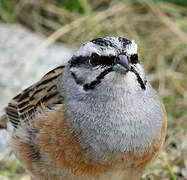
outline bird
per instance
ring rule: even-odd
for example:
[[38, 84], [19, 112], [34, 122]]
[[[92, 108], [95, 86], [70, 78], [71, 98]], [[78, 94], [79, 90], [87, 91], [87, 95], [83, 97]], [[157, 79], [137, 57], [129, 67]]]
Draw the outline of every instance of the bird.
[[4, 111], [5, 112], [0, 121], [0, 129], [6, 129], [9, 133], [11, 138], [10, 145], [12, 150], [17, 158], [30, 175], [33, 180], [136, 180], [140, 179], [151, 162], [156, 159], [163, 145], [165, 138], [167, 126], [167, 114], [164, 106], [157, 93], [152, 87], [145, 74], [143, 65], [138, 56], [138, 46], [134, 40], [129, 40], [125, 38], [114, 36], [106, 36], [108, 37], [99, 38], [86, 42], [77, 50], [66, 64], [57, 67], [46, 74], [37, 82], [21, 92], [10, 101]]

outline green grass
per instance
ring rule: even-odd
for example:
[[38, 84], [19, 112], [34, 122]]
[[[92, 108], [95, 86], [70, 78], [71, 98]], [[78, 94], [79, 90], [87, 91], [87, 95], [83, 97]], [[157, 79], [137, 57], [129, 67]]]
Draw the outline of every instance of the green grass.
[[0, 0], [1, 14], [1, 18], [3, 14], [3, 18], [1, 19], [3, 19], [8, 23], [15, 23], [16, 21], [14, 17], [14, 14], [15, 2], [11, 0]]
[[9, 168], [8, 176], [11, 178], [15, 177], [15, 175], [21, 167], [21, 164], [18, 162], [14, 162], [10, 169]]
[[169, 172], [171, 176], [171, 179], [173, 180], [177, 180], [176, 176], [172, 168], [168, 163], [168, 161], [167, 163], [163, 156], [161, 157], [160, 157], [162, 161], [166, 166], [167, 167]]
[[156, 2], [167, 2], [179, 5], [183, 6], [187, 6], [187, 1], [185, 0], [153, 0]]
[[[59, 7], [63, 7], [65, 9], [70, 12], [76, 12], [81, 14], [85, 14], [91, 17], [94, 15], [94, 10], [93, 12], [92, 8], [90, 4], [90, 1], [86, 0], [68, 0], [60, 1], [62, 0], [58, 0], [54, 1]], [[2, 20], [8, 23], [13, 23], [18, 22], [15, 20], [17, 20], [14, 15], [14, 11], [16, 6], [20, 1], [21, 0], [0, 0], [1, 14], [0, 16]], [[176, 4], [184, 7], [185, 5], [187, 8], [187, 1], [183, 0], [154, 0], [154, 2], [166, 2]], [[126, 1], [132, 2], [142, 2], [139, 0], [128, 0]], [[119, 0], [117, 1], [122, 2], [126, 0]], [[104, 5], [109, 3], [105, 2]], [[40, 0], [38, 0], [42, 2], [44, 1]], [[110, 2], [110, 1], [111, 0], [107, 1]], [[2, 16], [3, 13], [3, 18]]]

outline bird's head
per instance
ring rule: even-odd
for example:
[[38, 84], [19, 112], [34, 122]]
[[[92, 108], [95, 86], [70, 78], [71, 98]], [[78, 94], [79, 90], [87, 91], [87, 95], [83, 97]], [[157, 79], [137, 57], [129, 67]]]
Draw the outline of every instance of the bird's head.
[[89, 93], [97, 89], [102, 88], [118, 86], [118, 87], [122, 86], [130, 91], [145, 91], [146, 87], [147, 81], [144, 74], [144, 70], [142, 65], [138, 57], [137, 48], [137, 44], [133, 41], [124, 38], [118, 37], [107, 37], [103, 38], [100, 38], [84, 43], [80, 48], [73, 56], [69, 62], [67, 67], [68, 69], [69, 75], [73, 80], [74, 85], [81, 89], [84, 93]]

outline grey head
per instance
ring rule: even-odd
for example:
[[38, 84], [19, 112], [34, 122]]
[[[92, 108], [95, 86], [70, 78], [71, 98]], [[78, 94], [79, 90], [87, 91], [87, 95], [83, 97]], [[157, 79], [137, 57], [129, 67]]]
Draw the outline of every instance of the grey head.
[[162, 124], [162, 110], [160, 101], [156, 93], [152, 88], [144, 73], [144, 69], [138, 57], [137, 50], [137, 44], [133, 41], [119, 37], [106, 37], [92, 40], [83, 44], [70, 60], [64, 71], [62, 79], [62, 94], [64, 97], [67, 108], [67, 118], [71, 123], [74, 131], [82, 134], [80, 141], [85, 148], [89, 149], [90, 153], [95, 156], [96, 155], [100, 158], [111, 152], [127, 152], [137, 148], [142, 151], [153, 142], [152, 141], [160, 132]]
[[[75, 82], [79, 88], [81, 88], [85, 91], [89, 91], [100, 88], [106, 84], [108, 87], [107, 79], [110, 81], [115, 79], [117, 77], [127, 81], [131, 77], [131, 84], [134, 85], [133, 90], [145, 90], [147, 81], [145, 77], [143, 67], [140, 63], [137, 52], [137, 44], [133, 41], [128, 40], [124, 38], [118, 37], [107, 37], [95, 39], [82, 45], [81, 48], [77, 51], [69, 62], [69, 69], [73, 78], [74, 78]], [[111, 73], [111, 79], [107, 78]], [[126, 74], [132, 74], [129, 76]]]

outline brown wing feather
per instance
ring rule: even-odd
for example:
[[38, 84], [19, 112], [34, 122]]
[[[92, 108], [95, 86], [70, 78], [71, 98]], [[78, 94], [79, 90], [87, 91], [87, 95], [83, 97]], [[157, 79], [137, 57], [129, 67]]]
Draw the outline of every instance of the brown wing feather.
[[62, 104], [63, 98], [59, 92], [62, 72], [63, 72], [64, 66], [59, 66], [46, 74], [41, 80], [23, 91], [11, 100], [6, 109], [6, 113], [8, 117], [9, 120], [16, 129], [19, 124], [22, 121], [26, 122], [30, 120], [28, 119], [33, 119], [34, 115], [44, 107], [51, 108], [55, 105], [58, 104]]
[[0, 119], [0, 129], [6, 129], [7, 127], [7, 116], [5, 114], [1, 116]]

